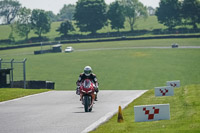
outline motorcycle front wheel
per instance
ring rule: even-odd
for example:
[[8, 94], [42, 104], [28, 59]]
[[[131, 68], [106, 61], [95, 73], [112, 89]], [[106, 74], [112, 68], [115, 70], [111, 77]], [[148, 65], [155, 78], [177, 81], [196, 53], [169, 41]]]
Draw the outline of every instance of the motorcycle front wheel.
[[84, 106], [85, 112], [91, 112], [92, 109], [89, 109], [91, 102], [91, 98], [88, 96], [84, 96]]

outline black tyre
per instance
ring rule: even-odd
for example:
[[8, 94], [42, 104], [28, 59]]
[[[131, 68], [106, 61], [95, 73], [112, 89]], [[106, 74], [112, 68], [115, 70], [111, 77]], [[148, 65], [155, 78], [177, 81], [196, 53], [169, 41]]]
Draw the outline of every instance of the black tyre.
[[89, 101], [89, 96], [84, 96], [84, 106], [85, 112], [89, 112], [89, 104], [90, 106]]
[[[89, 97], [89, 107], [91, 105], [92, 101], [92, 97]], [[92, 110], [92, 106], [89, 110], [90, 113]]]

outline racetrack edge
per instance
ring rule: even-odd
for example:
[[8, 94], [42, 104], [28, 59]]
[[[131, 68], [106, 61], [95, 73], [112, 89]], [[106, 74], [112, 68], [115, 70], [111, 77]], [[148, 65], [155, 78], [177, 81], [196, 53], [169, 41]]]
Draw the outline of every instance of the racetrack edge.
[[[114, 116], [118, 111], [118, 109], [116, 109], [108, 113], [95, 122], [91, 125], [83, 130], [81, 133], [87, 133], [92, 131], [96, 129], [102, 124], [106, 122]], [[123, 105], [121, 105], [122, 110], [125, 108], [132, 102], [136, 99], [138, 98], [146, 92], [149, 90], [141, 90], [141, 93], [139, 94], [128, 102]]]

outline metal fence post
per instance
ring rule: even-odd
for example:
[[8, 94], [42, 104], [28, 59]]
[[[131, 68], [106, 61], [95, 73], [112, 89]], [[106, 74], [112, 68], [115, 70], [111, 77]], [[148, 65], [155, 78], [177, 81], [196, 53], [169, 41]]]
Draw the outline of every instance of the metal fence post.
[[1, 64], [3, 63], [1, 63], [3, 59], [0, 58], [0, 70], [1, 68]]
[[[25, 90], [27, 86], [26, 85], [26, 64], [25, 64], [27, 60], [25, 57], [23, 61], [16, 61], [13, 59], [12, 59], [9, 61], [2, 61], [4, 60], [0, 58], [0, 69], [2, 69], [2, 67], [5, 67], [1, 65], [4, 63], [9, 63], [11, 68], [10, 67], [11, 71], [10, 76], [9, 76], [11, 84], [11, 87], [15, 86], [14, 85], [14, 73], [15, 75], [14, 70], [15, 65], [13, 64], [18, 63], [22, 64], [23, 62], [23, 66], [20, 67], [23, 67], [23, 73], [22, 71], [23, 75], [22, 73], [23, 79], [23, 81], [22, 81], [24, 84], [24, 88]], [[20, 75], [22, 74], [20, 73], [19, 73]], [[15, 70], [17, 70], [16, 68]]]
[[43, 43], [41, 41], [41, 49], [40, 53], [42, 54], [43, 53], [43, 49], [42, 46], [43, 48]]
[[13, 86], [13, 69], [14, 69], [13, 65], [14, 59], [12, 59], [11, 62], [11, 89]]
[[23, 62], [23, 70], [24, 82], [24, 89], [26, 89], [26, 66], [25, 68], [26, 63], [25, 65], [27, 59], [25, 58]]

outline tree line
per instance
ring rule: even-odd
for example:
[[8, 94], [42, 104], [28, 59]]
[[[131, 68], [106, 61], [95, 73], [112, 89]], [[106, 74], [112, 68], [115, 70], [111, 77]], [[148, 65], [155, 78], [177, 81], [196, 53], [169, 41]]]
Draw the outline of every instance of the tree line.
[[[107, 25], [110, 24], [112, 29], [120, 30], [124, 28], [125, 21], [127, 21], [130, 27], [130, 31], [134, 31], [134, 25], [137, 19], [141, 17], [145, 18], [148, 17], [148, 12], [155, 10], [150, 7], [145, 7], [142, 3], [137, 0], [117, 0], [108, 5], [107, 6], [104, 0], [80, 0], [74, 5], [64, 5], [60, 12], [56, 15], [51, 11], [45, 11], [40, 9], [36, 9], [32, 10], [25, 7], [21, 7], [21, 4], [16, 0], [2, 0], [0, 3], [0, 18], [3, 18], [6, 24], [11, 24], [11, 33], [9, 38], [12, 39], [13, 37], [13, 32], [17, 32], [21, 37], [28, 39], [28, 35], [32, 29], [39, 38], [44, 34], [49, 32], [51, 27], [51, 22], [56, 21], [62, 21], [59, 27], [56, 31], [61, 33], [60, 34], [66, 37], [70, 31], [75, 30], [72, 23], [72, 19], [81, 32], [89, 32], [94, 35], [98, 30]], [[161, 0], [158, 7], [155, 12], [159, 22], [164, 25], [171, 29], [177, 26], [184, 25], [192, 25], [194, 29], [198, 27], [197, 26], [200, 22], [200, 0], [181, 0], [183, 1], [175, 0]]]
[[156, 16], [158, 17], [158, 21], [166, 26], [170, 29], [172, 29], [176, 27], [176, 26], [187, 25], [192, 25], [195, 30], [197, 28], [197, 24], [200, 24], [200, 0], [161, 0], [159, 4], [159, 6], [156, 10]]

